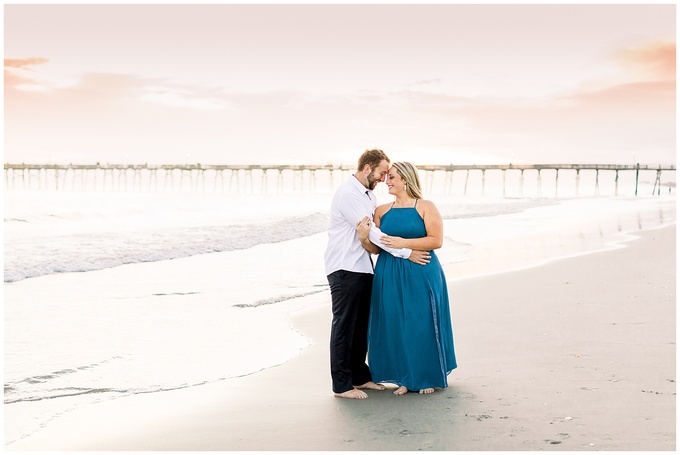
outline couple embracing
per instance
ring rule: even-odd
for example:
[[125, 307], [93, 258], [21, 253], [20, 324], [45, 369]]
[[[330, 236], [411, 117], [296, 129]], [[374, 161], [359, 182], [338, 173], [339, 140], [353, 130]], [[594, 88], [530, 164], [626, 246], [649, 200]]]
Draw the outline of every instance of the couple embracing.
[[[325, 255], [325, 268], [330, 287], [333, 313], [330, 340], [330, 355], [332, 386], [335, 397], [361, 399], [369, 397], [363, 390], [385, 390], [383, 383], [396, 384], [395, 395], [402, 395], [412, 391], [427, 394], [448, 386], [447, 376], [456, 366], [447, 286], [443, 270], [433, 250], [440, 248], [443, 241], [443, 224], [441, 216], [433, 202], [423, 199], [417, 168], [406, 162], [396, 162], [390, 165], [390, 160], [381, 149], [365, 150], [358, 161], [357, 171], [336, 192], [332, 200], [328, 233], [329, 239]], [[378, 207], [373, 190], [379, 182], [385, 182], [395, 201]], [[371, 254], [377, 254], [378, 258], [374, 268]]]

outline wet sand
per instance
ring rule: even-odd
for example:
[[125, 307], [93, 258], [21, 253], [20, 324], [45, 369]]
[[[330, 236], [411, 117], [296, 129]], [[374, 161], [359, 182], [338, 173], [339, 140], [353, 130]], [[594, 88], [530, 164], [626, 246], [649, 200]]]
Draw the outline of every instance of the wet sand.
[[4, 449], [9, 450], [491, 450], [676, 450], [675, 226], [639, 233], [640, 238], [623, 244], [623, 248], [564, 259], [524, 270], [461, 280], [448, 274], [458, 367], [449, 377], [449, 387], [426, 396], [411, 394], [397, 398], [388, 391], [369, 391], [369, 400], [335, 399], [331, 393], [328, 360], [330, 305], [326, 295], [318, 307], [292, 314], [294, 326], [313, 340], [312, 346], [288, 363], [251, 375], [204, 386], [156, 394], [140, 395], [93, 405], [63, 415], [42, 430]]

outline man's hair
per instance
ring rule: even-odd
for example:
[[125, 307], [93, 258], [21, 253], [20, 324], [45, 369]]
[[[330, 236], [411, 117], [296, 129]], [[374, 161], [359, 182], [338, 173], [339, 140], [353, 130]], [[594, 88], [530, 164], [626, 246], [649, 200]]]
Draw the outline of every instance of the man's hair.
[[372, 170], [379, 166], [382, 161], [386, 160], [389, 165], [390, 161], [385, 152], [379, 149], [367, 149], [360, 157], [358, 161], [358, 165], [357, 170], [362, 171], [366, 164], [369, 164], [371, 169]]

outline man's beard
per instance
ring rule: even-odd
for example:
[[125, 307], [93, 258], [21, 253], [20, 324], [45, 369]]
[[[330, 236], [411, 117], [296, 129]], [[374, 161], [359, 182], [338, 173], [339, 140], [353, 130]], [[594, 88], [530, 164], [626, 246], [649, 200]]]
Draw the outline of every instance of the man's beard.
[[378, 180], [375, 179], [372, 174], [368, 176], [367, 181], [368, 185], [368, 189], [373, 190], [377, 186]]

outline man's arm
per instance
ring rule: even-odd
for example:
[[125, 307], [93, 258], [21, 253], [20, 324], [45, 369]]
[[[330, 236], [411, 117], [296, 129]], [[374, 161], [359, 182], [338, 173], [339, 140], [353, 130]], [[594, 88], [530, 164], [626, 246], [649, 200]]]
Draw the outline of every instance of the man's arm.
[[[373, 254], [378, 254], [381, 248], [387, 251], [391, 248], [386, 247], [380, 242], [380, 247], [376, 246], [369, 238], [377, 238], [379, 240], [383, 234], [381, 230], [369, 222], [371, 226], [370, 230], [364, 226], [364, 232], [368, 231], [369, 232], [368, 236], [360, 237], [363, 247]], [[400, 250], [409, 251], [408, 255], [402, 256], [398, 256], [420, 265], [425, 265], [430, 262], [431, 256], [428, 251], [404, 248]], [[406, 252], [402, 253], [406, 255]]]
[[[360, 222], [366, 218], [370, 220], [365, 211], [364, 201], [357, 198], [360, 195], [348, 194], [344, 196], [339, 207], [340, 211], [345, 219], [357, 228]], [[373, 236], [377, 235], [377, 240], [373, 243], [379, 248], [381, 248], [396, 257], [407, 258], [411, 255], [411, 249], [405, 248], [393, 248], [382, 245], [379, 240], [383, 233], [377, 228], [373, 226], [378, 231]], [[373, 254], [378, 254], [380, 249], [374, 250], [360, 238], [365, 249]], [[372, 242], [374, 240], [368, 239]]]
[[385, 246], [380, 240], [385, 234], [376, 226], [372, 222], [371, 224], [368, 239], [370, 243], [388, 252], [394, 256], [407, 259], [412, 254], [412, 249], [406, 248], [400, 248], [398, 249]]
[[[376, 255], [380, 253], [380, 247], [371, 242], [368, 235], [362, 235], [362, 231], [359, 229], [359, 225], [358, 223], [357, 228], [359, 234], [359, 238], [364, 249], [370, 253]], [[370, 232], [370, 230], [367, 231]]]
[[364, 216], [356, 225], [358, 235], [363, 247], [370, 253], [375, 254], [379, 254], [380, 250], [382, 249], [396, 257], [407, 259], [412, 254], [412, 250], [408, 248], [392, 248], [386, 246], [380, 242], [380, 238], [385, 235], [373, 223], [368, 216]]
[[[362, 245], [369, 253], [376, 254], [380, 252], [381, 247], [387, 251], [387, 248], [382, 245], [379, 247], [374, 244], [369, 238], [369, 236], [380, 239], [383, 233], [372, 223], [368, 217], [366, 217], [357, 224], [358, 235]], [[431, 256], [428, 251], [418, 250], [413, 250], [405, 249], [410, 251], [409, 255], [403, 258], [420, 265], [425, 265], [429, 263]], [[373, 235], [370, 234], [373, 230]]]

